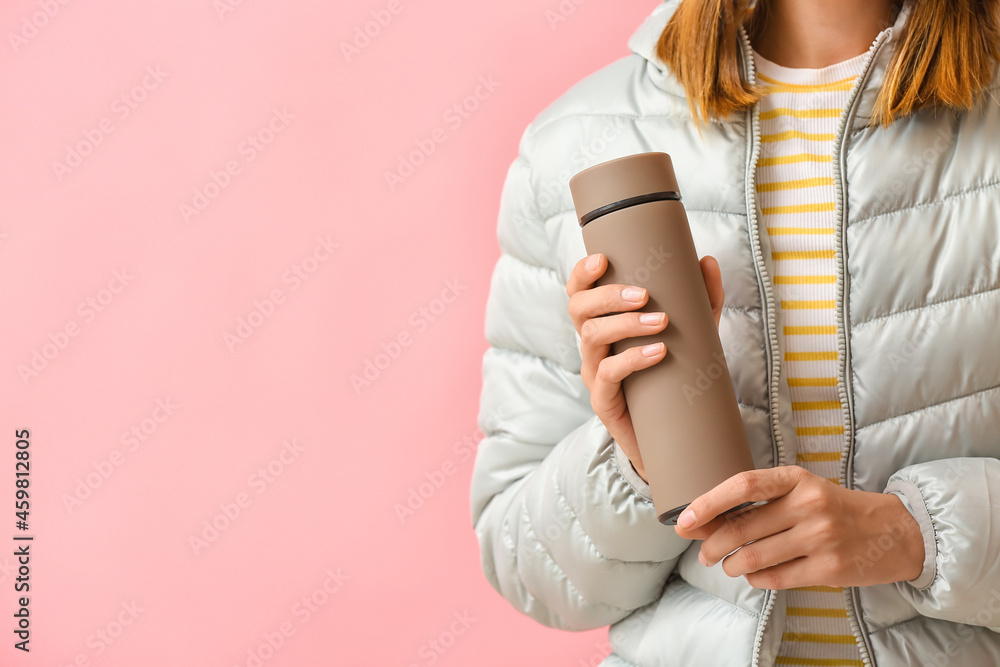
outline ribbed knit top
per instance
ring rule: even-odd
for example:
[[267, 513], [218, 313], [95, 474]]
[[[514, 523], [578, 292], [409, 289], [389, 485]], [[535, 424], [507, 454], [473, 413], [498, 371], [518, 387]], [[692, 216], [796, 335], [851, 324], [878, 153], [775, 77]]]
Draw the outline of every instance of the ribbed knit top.
[[[775, 289], [784, 315], [785, 350], [783, 359], [789, 381], [798, 450], [795, 464], [838, 484], [844, 447], [844, 424], [838, 389], [837, 307], [835, 249], [835, 193], [831, 157], [834, 137], [850, 92], [868, 54], [820, 69], [789, 68], [777, 65], [754, 53], [759, 80], [769, 91], [760, 103], [761, 148], [756, 177], [756, 190], [772, 251]], [[786, 591], [785, 628], [775, 665], [863, 666], [863, 661], [849, 622], [844, 589], [813, 586]]]

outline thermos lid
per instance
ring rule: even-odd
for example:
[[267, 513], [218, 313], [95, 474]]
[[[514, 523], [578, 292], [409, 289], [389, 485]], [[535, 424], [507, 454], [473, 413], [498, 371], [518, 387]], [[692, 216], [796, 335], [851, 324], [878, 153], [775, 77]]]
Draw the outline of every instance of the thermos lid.
[[597, 164], [578, 173], [569, 180], [570, 190], [581, 226], [602, 214], [637, 203], [666, 199], [680, 199], [680, 194], [670, 156], [663, 152], [648, 152], [626, 156]]

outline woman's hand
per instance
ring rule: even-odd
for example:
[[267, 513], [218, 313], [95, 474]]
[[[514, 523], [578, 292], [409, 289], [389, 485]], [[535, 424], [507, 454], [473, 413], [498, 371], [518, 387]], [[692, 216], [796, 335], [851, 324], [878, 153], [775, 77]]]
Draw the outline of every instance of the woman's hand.
[[[731, 577], [744, 576], [752, 587], [764, 589], [783, 589], [807, 586], [863, 586], [917, 579], [922, 570], [924, 548], [919, 526], [896, 495], [850, 490], [796, 466], [785, 466], [739, 473], [693, 501], [678, 520], [677, 535], [689, 539], [704, 540], [698, 559], [708, 567], [722, 561], [723, 570]], [[770, 501], [737, 513], [719, 516], [724, 511], [750, 501]]]
[[[666, 349], [663, 343], [631, 348], [618, 354], [609, 356], [611, 344], [624, 338], [654, 334], [666, 328], [669, 314], [629, 312], [642, 308], [649, 298], [645, 288], [620, 284], [611, 284], [590, 287], [607, 270], [607, 260], [603, 254], [597, 253], [578, 261], [567, 282], [566, 291], [570, 298], [568, 307], [574, 326], [581, 337], [582, 379], [591, 393], [592, 408], [627, 456], [642, 479], [646, 478], [634, 430], [621, 386], [622, 380], [633, 371], [654, 365], [665, 357]], [[719, 265], [713, 257], [707, 256], [700, 261], [717, 327], [720, 320], [724, 297]]]

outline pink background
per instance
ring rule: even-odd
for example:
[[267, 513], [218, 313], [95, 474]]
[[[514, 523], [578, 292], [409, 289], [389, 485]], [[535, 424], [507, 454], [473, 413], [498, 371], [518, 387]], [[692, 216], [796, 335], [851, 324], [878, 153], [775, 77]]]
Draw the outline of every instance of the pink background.
[[[482, 575], [469, 509], [469, 482], [477, 432], [485, 301], [498, 248], [495, 225], [501, 188], [524, 126], [576, 80], [627, 53], [626, 39], [656, 3], [521, 0], [515, 3], [438, 1], [372, 1], [174, 0], [170, 2], [19, 0], [0, 5], [0, 151], [0, 305], [3, 315], [0, 415], [0, 664], [57, 666], [546, 665], [597, 664], [606, 652], [606, 630], [574, 634], [547, 629], [514, 611]], [[14, 535], [31, 533], [31, 653], [14, 650]], [[30, 429], [31, 505], [28, 533], [14, 529], [15, 429]], [[390, 187], [384, 174], [433, 135], [441, 142], [402, 182]], [[349, 58], [341, 47], [374, 17], [392, 19]], [[397, 514], [421, 484], [438, 482], [412, 514]], [[382, 367], [369, 385], [355, 388], [350, 379], [378, 360]], [[480, 90], [465, 117], [445, 113]]]

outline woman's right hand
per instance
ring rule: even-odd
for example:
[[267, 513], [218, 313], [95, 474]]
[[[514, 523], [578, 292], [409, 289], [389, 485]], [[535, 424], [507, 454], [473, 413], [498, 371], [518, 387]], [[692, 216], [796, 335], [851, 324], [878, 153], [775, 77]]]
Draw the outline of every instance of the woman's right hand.
[[[633, 347], [609, 357], [611, 343], [625, 338], [659, 333], [667, 325], [669, 314], [631, 312], [643, 307], [648, 299], [648, 292], [644, 287], [620, 284], [592, 285], [607, 269], [607, 258], [599, 252], [578, 261], [567, 282], [566, 291], [570, 298], [568, 308], [574, 325], [581, 339], [581, 376], [591, 395], [591, 404], [594, 411], [630, 460], [635, 470], [643, 480], [647, 481], [634, 430], [621, 385], [622, 380], [633, 371], [654, 365], [665, 357], [666, 349], [663, 343]], [[724, 296], [719, 265], [713, 257], [707, 255], [700, 262], [717, 327], [720, 320]]]

